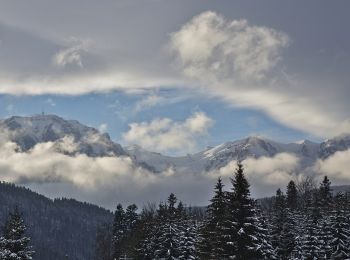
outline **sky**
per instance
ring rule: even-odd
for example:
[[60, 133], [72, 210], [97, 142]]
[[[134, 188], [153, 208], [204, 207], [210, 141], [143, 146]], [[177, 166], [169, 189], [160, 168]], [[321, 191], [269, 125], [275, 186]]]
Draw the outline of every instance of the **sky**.
[[[68, 119], [74, 119], [108, 133], [113, 140], [125, 146], [138, 144], [148, 149], [170, 155], [181, 155], [198, 151], [224, 142], [243, 138], [250, 135], [259, 135], [283, 142], [291, 142], [306, 139], [318, 142], [327, 138], [350, 132], [349, 100], [350, 94], [349, 82], [350, 62], [349, 2], [344, 0], [333, 2], [321, 0], [283, 2], [276, 0], [261, 1], [157, 0], [72, 0], [53, 1], [49, 0], [1, 0], [0, 5], [0, 117], [5, 118], [13, 115], [56, 114]], [[186, 142], [161, 144], [159, 140], [166, 138], [171, 129], [176, 129], [179, 135], [184, 135]], [[162, 129], [154, 130], [161, 124], [165, 125]]]

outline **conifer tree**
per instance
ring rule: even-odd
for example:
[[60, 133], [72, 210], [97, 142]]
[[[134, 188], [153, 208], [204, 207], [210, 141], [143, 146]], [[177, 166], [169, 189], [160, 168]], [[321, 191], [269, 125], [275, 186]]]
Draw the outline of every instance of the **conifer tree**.
[[185, 217], [186, 213], [185, 207], [184, 206], [181, 200], [178, 204], [176, 211], [177, 217], [177, 218], [181, 219]]
[[156, 243], [155, 242], [156, 248], [154, 254], [156, 259], [177, 259], [179, 256], [180, 231], [177, 219], [177, 211], [176, 206], [177, 198], [172, 192], [168, 198], [167, 205], [163, 208], [161, 210], [160, 220], [158, 228], [158, 233], [156, 239], [155, 237]]
[[297, 225], [297, 221], [295, 219], [294, 212], [287, 208], [286, 210], [286, 214], [285, 223], [283, 227], [283, 230], [281, 234], [281, 242], [282, 248], [281, 246], [282, 252], [282, 258], [286, 258], [285, 259], [289, 258], [291, 254], [294, 250], [296, 246], [296, 235], [297, 231], [296, 229]]
[[350, 252], [349, 248], [350, 244], [350, 229], [349, 222], [346, 216], [345, 207], [345, 197], [343, 193], [338, 193], [335, 198], [336, 208], [331, 218], [331, 224], [332, 240], [330, 244], [332, 250], [331, 259], [333, 260], [348, 259], [350, 256]]
[[323, 209], [329, 210], [332, 202], [332, 196], [331, 183], [327, 176], [326, 175], [320, 185], [319, 190], [319, 200], [320, 204]]
[[287, 213], [286, 208], [286, 199], [283, 193], [279, 188], [276, 192], [275, 200], [274, 204], [272, 220], [272, 234], [271, 238], [272, 240], [272, 244], [276, 250], [277, 254], [280, 258], [284, 258], [287, 254], [286, 249], [286, 242], [284, 238], [286, 230]]
[[166, 212], [167, 208], [165, 204], [160, 203], [157, 210], [156, 214], [147, 210], [143, 209], [141, 216], [141, 220], [143, 223], [143, 229], [144, 235], [143, 239], [140, 244], [138, 251], [140, 259], [150, 260], [155, 258], [155, 253], [158, 249], [158, 239], [161, 233], [160, 227], [163, 222], [166, 221]]
[[258, 259], [258, 253], [257, 248], [259, 247], [257, 222], [256, 213], [253, 201], [250, 197], [249, 184], [244, 175], [242, 163], [238, 163], [234, 178], [231, 182], [233, 186], [232, 191], [230, 194], [228, 205], [228, 212], [229, 216], [226, 236], [230, 240], [226, 243], [229, 247], [227, 253], [229, 254], [228, 257], [239, 260], [254, 259]]
[[320, 231], [318, 223], [318, 217], [311, 212], [311, 213], [307, 215], [305, 226], [304, 233], [301, 240], [301, 253], [302, 259], [321, 259], [321, 258], [324, 254], [325, 253], [321, 251], [322, 247], [322, 242], [323, 242], [320, 238]]
[[125, 221], [126, 229], [128, 230], [132, 230], [135, 226], [138, 219], [137, 209], [138, 209], [136, 205], [134, 204], [132, 204], [128, 206], [125, 213]]
[[26, 229], [23, 218], [17, 207], [12, 214], [10, 213], [8, 218], [3, 229], [3, 235], [0, 239], [0, 260], [31, 260], [34, 253], [31, 246], [29, 246], [30, 241], [30, 237], [25, 235]]
[[201, 229], [202, 239], [200, 245], [200, 253], [202, 258], [209, 259], [209, 258], [214, 259], [221, 259], [227, 257], [226, 249], [227, 245], [227, 240], [225, 234], [225, 229], [227, 218], [227, 214], [226, 209], [227, 199], [224, 191], [223, 190], [224, 185], [223, 184], [221, 178], [219, 178], [215, 186], [213, 198], [209, 201], [211, 202], [207, 208], [207, 218], [204, 225]]
[[294, 249], [295, 245], [295, 223], [292, 212], [287, 206], [287, 200], [282, 191], [279, 188], [276, 192], [275, 200], [272, 218], [272, 244], [276, 250], [278, 256], [282, 259], [287, 259], [291, 253]]
[[188, 260], [192, 260], [199, 259], [198, 257], [196, 245], [198, 244], [198, 230], [196, 225], [193, 221], [187, 220], [183, 222], [181, 229], [182, 229], [180, 242], [179, 245], [179, 259]]
[[113, 256], [115, 259], [119, 259], [123, 252], [123, 244], [127, 229], [126, 223], [125, 214], [124, 210], [121, 204], [118, 204], [116, 210], [114, 214], [113, 231], [112, 241], [113, 249]]
[[257, 251], [258, 259], [267, 260], [277, 259], [277, 255], [275, 250], [271, 243], [271, 235], [268, 221], [266, 217], [261, 214], [261, 211], [257, 214], [259, 215], [258, 230], [258, 244]]
[[322, 259], [330, 259], [331, 254], [332, 252], [331, 243], [333, 238], [332, 237], [332, 230], [330, 216], [328, 213], [328, 215], [324, 215], [322, 219], [320, 221], [320, 238], [322, 242], [321, 245], [321, 250], [322, 256], [321, 254]]
[[295, 182], [291, 180], [288, 184], [287, 186], [287, 190], [286, 195], [287, 195], [286, 200], [286, 205], [289, 209], [294, 210], [297, 208], [298, 204], [298, 197], [297, 188]]

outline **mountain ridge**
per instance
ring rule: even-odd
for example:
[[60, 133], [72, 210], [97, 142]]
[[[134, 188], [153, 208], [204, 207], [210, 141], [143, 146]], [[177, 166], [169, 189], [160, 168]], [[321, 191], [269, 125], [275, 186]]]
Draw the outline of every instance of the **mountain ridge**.
[[182, 156], [170, 156], [144, 149], [140, 145], [135, 145], [123, 147], [118, 143], [112, 141], [108, 134], [99, 132], [97, 129], [82, 124], [76, 120], [67, 120], [55, 115], [37, 115], [28, 117], [14, 116], [6, 119], [0, 120], [0, 130], [7, 131], [10, 140], [18, 144], [22, 151], [27, 151], [37, 144], [44, 142], [56, 142], [69, 135], [77, 145], [77, 149], [70, 154], [81, 153], [94, 157], [99, 156], [130, 156], [135, 164], [153, 172], [161, 172], [171, 168], [175, 170], [182, 171], [200, 172], [218, 169], [225, 166], [232, 160], [244, 160], [248, 158], [273, 157], [281, 153], [286, 153], [296, 155], [300, 160], [302, 166], [307, 167], [313, 164], [319, 159], [325, 159], [337, 152], [346, 150], [350, 148], [350, 135], [346, 134], [329, 139], [319, 143], [306, 140], [299, 142], [285, 143], [279, 142], [260, 136], [251, 136], [238, 140], [225, 142], [214, 147], [210, 147], [199, 152]]
[[232, 160], [244, 160], [248, 158], [252, 158], [257, 159], [261, 157], [266, 157], [270, 158], [282, 153], [286, 153], [295, 155], [300, 159], [301, 165], [305, 168], [312, 165], [319, 159], [325, 159], [337, 152], [346, 150], [350, 148], [350, 141], [343, 141], [337, 137], [333, 139], [329, 139], [320, 143], [313, 142], [308, 140], [298, 143], [282, 143], [271, 140], [267, 138], [253, 136], [238, 140], [223, 143], [196, 153], [185, 156], [173, 157], [154, 152], [148, 151], [139, 146], [131, 146], [124, 148], [128, 153], [134, 157], [136, 161], [148, 164], [154, 167], [159, 171], [165, 170], [167, 167], [186, 168], [190, 165], [196, 165], [196, 171], [208, 171], [218, 169], [225, 166]]

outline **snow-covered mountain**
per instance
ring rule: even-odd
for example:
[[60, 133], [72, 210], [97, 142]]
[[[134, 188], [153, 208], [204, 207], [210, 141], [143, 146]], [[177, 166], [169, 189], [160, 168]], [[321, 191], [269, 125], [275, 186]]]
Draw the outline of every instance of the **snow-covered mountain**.
[[131, 146], [126, 148], [127, 152], [134, 157], [137, 162], [148, 165], [158, 171], [162, 171], [170, 167], [179, 170], [197, 172], [219, 169], [225, 166], [232, 160], [243, 160], [247, 158], [272, 157], [280, 153], [286, 153], [296, 155], [300, 160], [300, 165], [303, 167], [311, 166], [318, 159], [324, 159], [338, 151], [350, 149], [350, 136], [344, 136], [331, 139], [321, 143], [315, 143], [308, 140], [304, 140], [300, 142], [286, 144], [273, 141], [262, 137], [253, 136], [244, 139], [231, 142], [227, 142], [212, 148], [207, 149], [198, 153], [181, 157], [172, 157], [145, 150], [138, 146]]
[[338, 151], [342, 151], [346, 150], [350, 148], [350, 135], [340, 135], [340, 136], [330, 139], [329, 139], [324, 142], [320, 144], [320, 148], [319, 157], [324, 159], [325, 158], [326, 158]]
[[159, 153], [146, 150], [139, 146], [135, 145], [124, 148], [119, 144], [112, 141], [108, 134], [100, 133], [97, 129], [86, 126], [74, 120], [66, 120], [55, 115], [35, 115], [37, 116], [25, 117], [15, 116], [4, 120], [0, 120], [0, 133], [6, 133], [9, 139], [19, 145], [23, 151], [28, 151], [37, 144], [50, 141], [55, 142], [61, 140], [67, 136], [72, 138], [77, 147], [74, 153], [82, 153], [92, 156], [130, 156], [136, 164], [154, 172], [160, 172], [171, 168], [176, 171], [189, 172], [200, 172], [218, 169], [227, 165], [230, 161], [239, 159], [243, 160], [247, 158], [272, 157], [280, 153], [287, 153], [296, 155], [300, 160], [301, 166], [305, 167], [310, 166], [318, 159], [324, 159], [339, 151], [350, 149], [350, 135], [344, 135], [327, 140], [321, 143], [316, 143], [306, 140], [299, 142], [286, 144], [274, 141], [263, 137], [253, 136], [240, 140], [224, 143], [197, 153], [176, 157], [164, 155]]
[[23, 151], [27, 151], [35, 146], [36, 144], [50, 141], [53, 142], [61, 140], [62, 138], [69, 137], [73, 139], [72, 141], [77, 145], [76, 152], [86, 154], [90, 156], [114, 156], [126, 155], [126, 153], [121, 146], [111, 140], [108, 134], [103, 134], [94, 128], [86, 126], [74, 120], [66, 120], [55, 115], [34, 115], [36, 116], [26, 117], [14, 116], [0, 121], [0, 131], [6, 134], [10, 140], [18, 144]]

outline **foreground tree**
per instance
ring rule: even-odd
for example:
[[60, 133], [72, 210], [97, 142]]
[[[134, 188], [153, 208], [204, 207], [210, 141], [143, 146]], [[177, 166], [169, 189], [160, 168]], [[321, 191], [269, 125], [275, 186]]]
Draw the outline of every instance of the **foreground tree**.
[[227, 257], [226, 247], [227, 249], [227, 239], [225, 235], [225, 227], [227, 219], [227, 211], [226, 213], [227, 200], [225, 194], [223, 190], [224, 185], [223, 184], [221, 178], [219, 178], [215, 187], [214, 194], [213, 198], [209, 201], [211, 202], [207, 208], [207, 218], [201, 230], [202, 239], [200, 245], [200, 253], [201, 257], [206, 259], [211, 258], [223, 259], [223, 258]]
[[297, 208], [298, 204], [298, 194], [296, 185], [294, 181], [290, 181], [287, 186], [286, 199], [286, 207], [292, 210], [294, 210]]
[[26, 229], [22, 216], [18, 209], [16, 208], [13, 213], [10, 213], [9, 217], [5, 224], [3, 231], [3, 237], [0, 238], [0, 260], [31, 260], [34, 252], [29, 244], [31, 238], [25, 235]]
[[327, 176], [326, 175], [320, 185], [319, 190], [319, 203], [322, 208], [328, 211], [332, 203], [332, 194], [331, 183]]
[[114, 214], [113, 231], [112, 241], [113, 253], [113, 258], [118, 259], [122, 255], [123, 251], [123, 244], [126, 234], [126, 230], [127, 230], [125, 213], [123, 208], [121, 204], [118, 204], [116, 210]]
[[138, 218], [137, 209], [138, 209], [136, 205], [135, 204], [131, 204], [126, 208], [125, 217], [125, 224], [126, 228], [128, 231], [132, 230], [135, 226], [137, 222]]
[[179, 259], [188, 260], [192, 260], [199, 259], [197, 256], [197, 250], [196, 246], [198, 242], [197, 240], [198, 238], [197, 226], [196, 225], [193, 221], [185, 220], [186, 221], [182, 222], [181, 229], [181, 238], [179, 244]]
[[258, 216], [259, 221], [258, 226], [258, 235], [257, 240], [258, 238], [258, 244], [257, 251], [258, 259], [265, 260], [269, 260], [278, 259], [276, 251], [271, 242], [272, 241], [271, 236], [268, 220], [266, 218], [259, 210], [258, 212]]
[[317, 216], [312, 213], [310, 213], [306, 216], [306, 220], [304, 231], [304, 233], [301, 239], [301, 259], [321, 259], [322, 256], [324, 256], [325, 252], [322, 252], [322, 245], [323, 241], [321, 240], [320, 233], [320, 229], [318, 224], [318, 220]]
[[231, 240], [226, 243], [230, 247], [228, 251], [229, 257], [231, 259], [243, 260], [250, 259], [258, 259], [259, 255], [258, 248], [262, 248], [259, 244], [259, 239], [258, 220], [256, 216], [256, 212], [254, 202], [250, 197], [249, 183], [248, 182], [244, 175], [242, 163], [238, 163], [234, 179], [231, 180], [233, 186], [232, 191], [229, 196], [228, 209], [229, 218], [226, 236]]
[[348, 259], [350, 256], [350, 249], [349, 251], [350, 243], [350, 228], [348, 220], [346, 216], [345, 206], [346, 200], [345, 202], [345, 197], [343, 193], [338, 193], [335, 198], [336, 208], [331, 217], [331, 226], [332, 240], [330, 243], [332, 250], [331, 259], [337, 260], [344, 259]]
[[178, 211], [175, 206], [176, 206], [177, 200], [176, 196], [172, 192], [169, 197], [167, 203], [164, 207], [160, 207], [159, 217], [160, 217], [159, 227], [158, 233], [156, 238], [156, 242], [155, 259], [178, 259], [180, 252], [179, 253], [180, 242], [180, 233], [181, 231], [179, 226]]

